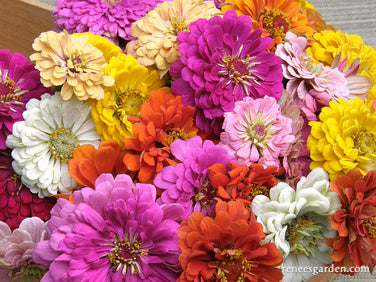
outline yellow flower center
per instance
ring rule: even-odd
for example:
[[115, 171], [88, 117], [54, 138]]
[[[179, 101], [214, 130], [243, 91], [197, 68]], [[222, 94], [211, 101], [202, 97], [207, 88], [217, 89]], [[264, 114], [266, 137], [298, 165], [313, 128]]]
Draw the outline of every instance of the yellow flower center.
[[137, 89], [135, 90], [129, 90], [120, 93], [116, 93], [116, 101], [113, 107], [119, 120], [124, 121], [129, 117], [135, 117], [140, 116], [140, 109], [143, 103], [149, 101], [149, 97]]
[[177, 35], [180, 31], [184, 31], [188, 30], [188, 26], [185, 24], [184, 20], [180, 17], [172, 17], [170, 21], [171, 22], [170, 33], [174, 35]]
[[54, 160], [59, 158], [62, 162], [67, 162], [73, 157], [73, 153], [75, 149], [79, 146], [79, 141], [77, 137], [69, 130], [62, 127], [50, 133], [49, 144], [49, 149]]
[[376, 142], [375, 138], [372, 133], [363, 131], [361, 131], [354, 139], [354, 145], [359, 151], [360, 155], [364, 156], [365, 155], [370, 153], [372, 154], [376, 152]]
[[291, 222], [288, 227], [287, 234], [287, 238], [286, 238], [290, 245], [290, 254], [297, 255], [303, 254], [307, 256], [314, 256], [312, 249], [313, 246], [318, 246], [320, 240], [324, 239], [321, 232], [321, 226], [318, 225], [316, 220], [311, 219], [303, 217], [299, 217]]
[[115, 246], [111, 249], [111, 253], [107, 256], [113, 268], [117, 271], [121, 269], [124, 275], [131, 274], [139, 274], [142, 270], [140, 266], [140, 256], [148, 256], [148, 250], [142, 248], [142, 244], [141, 240], [135, 240], [135, 238], [128, 238], [128, 235], [122, 239], [115, 235], [113, 240], [110, 242]]
[[363, 223], [369, 236], [376, 239], [376, 217], [374, 217], [367, 220]]
[[243, 121], [238, 121], [244, 123], [243, 126], [246, 126], [247, 136], [244, 140], [244, 142], [248, 141], [249, 140], [255, 145], [260, 148], [264, 148], [266, 147], [274, 132], [271, 128], [273, 124], [273, 120], [268, 120], [262, 113], [258, 113], [255, 119], [254, 120], [250, 120], [250, 115], [247, 115], [245, 124]]
[[252, 265], [248, 260], [244, 257], [241, 249], [234, 249], [228, 245], [226, 249], [222, 250], [215, 248], [214, 251], [224, 258], [217, 267], [215, 277], [216, 275], [216, 281], [224, 282], [230, 281], [234, 281], [239, 282], [248, 281], [246, 273], [251, 273]]
[[112, 6], [119, 6], [121, 4], [122, 0], [104, 0], [104, 2], [105, 2]]
[[[21, 96], [28, 92], [29, 91], [22, 91], [20, 87], [16, 86], [14, 81], [7, 76], [7, 73], [6, 73], [1, 76], [0, 76], [0, 103], [9, 105], [14, 104], [18, 104], [22, 105], [23, 104], [19, 101], [21, 100]], [[11, 107], [9, 108], [13, 111], [14, 111]], [[1, 71], [0, 70], [0, 75], [1, 75]]]
[[271, 9], [269, 13], [265, 14], [262, 23], [264, 29], [268, 30], [272, 38], [279, 37], [283, 39], [285, 38], [286, 34], [290, 29], [290, 22], [286, 14], [278, 9]]
[[324, 67], [322, 65], [321, 67], [312, 62], [312, 60], [310, 56], [306, 56], [308, 57], [301, 57], [300, 59], [303, 65], [308, 71], [317, 75], [319, 75], [324, 71]]
[[262, 185], [258, 186], [259, 185], [253, 185], [251, 189], [249, 194], [251, 199], [249, 200], [251, 201], [258, 195], [264, 195], [268, 197], [269, 197], [269, 195], [270, 189]]
[[76, 49], [78, 50], [67, 50], [64, 52], [68, 55], [66, 55], [66, 60], [67, 68], [68, 68], [70, 72], [76, 73], [80, 73], [84, 72], [85, 69], [87, 64], [87, 60], [84, 55], [82, 51], [83, 50]]
[[176, 129], [172, 131], [169, 131], [168, 133], [168, 137], [167, 141], [169, 146], [170, 144], [179, 139], [183, 140], [187, 140], [192, 138], [196, 136], [197, 135], [196, 132], [185, 132], [184, 129]]

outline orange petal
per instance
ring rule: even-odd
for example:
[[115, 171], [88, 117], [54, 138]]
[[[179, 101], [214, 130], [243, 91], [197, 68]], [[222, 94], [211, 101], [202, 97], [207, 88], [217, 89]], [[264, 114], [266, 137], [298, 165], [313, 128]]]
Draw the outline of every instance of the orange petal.
[[94, 164], [97, 170], [99, 175], [103, 173], [112, 173], [114, 167], [117, 159], [117, 155], [118, 155], [114, 149], [110, 146], [105, 146], [103, 147], [98, 149], [98, 150], [94, 156]]
[[94, 187], [94, 184], [96, 177], [95, 177], [94, 181], [85, 177], [80, 170], [80, 163], [85, 160], [86, 161], [90, 163], [90, 161], [86, 159], [81, 160], [77, 159], [71, 159], [69, 162], [69, 164], [68, 171], [74, 180], [80, 184], [87, 187]]
[[78, 146], [74, 151], [73, 154], [73, 158], [76, 159], [88, 159], [92, 161], [93, 161], [93, 157], [96, 151], [95, 147], [93, 145], [89, 144], [85, 144], [85, 145]]
[[135, 155], [128, 153], [127, 152], [124, 156], [123, 161], [124, 164], [127, 168], [128, 169], [132, 171], [138, 171], [140, 168], [140, 155]]

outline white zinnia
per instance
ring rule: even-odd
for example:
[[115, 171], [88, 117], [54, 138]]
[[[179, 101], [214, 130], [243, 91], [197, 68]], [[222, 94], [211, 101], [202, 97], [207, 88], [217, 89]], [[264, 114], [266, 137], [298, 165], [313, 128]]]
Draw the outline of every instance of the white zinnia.
[[54, 95], [44, 94], [40, 100], [32, 99], [27, 103], [26, 108], [23, 114], [24, 121], [16, 122], [13, 126], [13, 130], [12, 135], [7, 136], [6, 145], [12, 149], [12, 156], [14, 160], [12, 164], [13, 168], [17, 174], [21, 176], [21, 181], [34, 193], [38, 193], [39, 197], [43, 197], [59, 193], [71, 193], [77, 184], [70, 175], [68, 171], [68, 164], [74, 150], [78, 145], [91, 144], [97, 147], [100, 141], [100, 136], [96, 133], [95, 126], [90, 114], [91, 106], [85, 102], [74, 99], [67, 101], [63, 101], [60, 95]]
[[[282, 265], [284, 271], [289, 267], [321, 267], [331, 262], [330, 256], [331, 250], [326, 246], [325, 241], [329, 238], [336, 236], [336, 232], [330, 227], [329, 220], [329, 216], [341, 207], [340, 199], [335, 192], [330, 191], [328, 174], [322, 168], [317, 168], [310, 173], [307, 177], [302, 177], [297, 186], [296, 191], [286, 183], [281, 182], [270, 190], [270, 198], [263, 195], [256, 196], [252, 202], [252, 210], [257, 217], [257, 221], [263, 225], [263, 230], [267, 235], [264, 241], [268, 243], [273, 241], [284, 256], [284, 261]], [[310, 272], [286, 272], [284, 274], [283, 281], [300, 281], [309, 280], [314, 274]]]

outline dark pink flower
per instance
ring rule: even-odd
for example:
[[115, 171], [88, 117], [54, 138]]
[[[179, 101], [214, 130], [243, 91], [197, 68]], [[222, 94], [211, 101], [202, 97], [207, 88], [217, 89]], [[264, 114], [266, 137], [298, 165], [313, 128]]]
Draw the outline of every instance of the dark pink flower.
[[5, 141], [7, 136], [11, 134], [13, 125], [17, 121], [23, 120], [22, 114], [25, 109], [26, 103], [32, 98], [38, 98], [43, 94], [47, 92], [52, 94], [52, 89], [47, 89], [41, 84], [39, 71], [35, 69], [33, 64], [24, 56], [18, 52], [11, 54], [9, 49], [2, 49], [0, 52], [0, 149], [6, 149]]
[[261, 28], [251, 33], [252, 21], [250, 17], [243, 15], [238, 17], [233, 10], [226, 12], [223, 17], [217, 16], [208, 20], [200, 19], [190, 25], [190, 31], [178, 33], [179, 50], [182, 57], [170, 67], [170, 75], [176, 79], [172, 84], [171, 90], [173, 94], [182, 96], [183, 104], [194, 106], [196, 110], [196, 124], [198, 128], [207, 132], [211, 130], [218, 135], [221, 129], [223, 118], [223, 113], [233, 110], [235, 102], [247, 97], [258, 98], [268, 95], [278, 99], [282, 93], [282, 70], [280, 58], [267, 51], [267, 47], [273, 42], [270, 38], [261, 38]]

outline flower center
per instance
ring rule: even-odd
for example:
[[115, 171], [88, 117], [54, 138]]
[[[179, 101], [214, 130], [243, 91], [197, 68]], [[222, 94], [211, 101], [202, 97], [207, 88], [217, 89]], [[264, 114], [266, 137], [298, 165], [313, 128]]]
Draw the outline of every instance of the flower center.
[[286, 14], [283, 12], [277, 9], [271, 9], [269, 13], [265, 14], [262, 23], [264, 29], [268, 30], [272, 38], [277, 37], [281, 37], [283, 40], [290, 28], [290, 23], [288, 18]]
[[66, 58], [66, 63], [69, 70], [70, 71], [74, 73], [83, 73], [86, 67], [87, 61], [82, 51], [77, 49], [78, 50], [69, 50], [65, 53], [67, 53]]
[[[21, 88], [16, 85], [14, 81], [7, 76], [8, 72], [7, 69], [1, 76], [1, 69], [0, 72], [0, 104], [8, 104], [6, 105], [14, 104], [23, 105], [20, 101], [22, 95], [28, 92], [27, 90], [22, 91]], [[11, 108], [10, 109], [14, 111], [16, 111]]]
[[172, 17], [170, 23], [171, 21], [170, 33], [174, 35], [176, 35], [181, 31], [183, 31], [188, 30], [188, 26], [184, 23], [184, 20], [180, 17]]
[[252, 188], [250, 190], [250, 194], [249, 192], [250, 198], [250, 202], [258, 195], [264, 195], [268, 197], [269, 197], [270, 189], [262, 185], [252, 185]]
[[318, 246], [320, 240], [324, 239], [320, 230], [321, 226], [318, 225], [316, 220], [311, 219], [304, 217], [299, 217], [291, 222], [288, 227], [287, 234], [287, 240], [290, 245], [290, 253], [294, 255], [298, 255], [303, 254], [307, 256], [314, 256], [312, 249], [313, 246]]
[[124, 239], [120, 239], [116, 234], [111, 242], [115, 246], [111, 249], [111, 253], [107, 256], [113, 267], [117, 271], [122, 269], [123, 275], [131, 274], [138, 274], [142, 271], [140, 265], [140, 257], [148, 255], [148, 250], [142, 248], [142, 243], [140, 240], [136, 240], [132, 237], [128, 238], [128, 234]]
[[197, 189], [195, 194], [193, 197], [193, 202], [196, 203], [200, 203], [202, 209], [203, 208], [209, 208], [213, 203], [214, 199], [216, 195], [216, 192], [214, 188], [211, 184], [209, 180], [205, 178], [205, 179], [202, 183], [199, 189]]
[[215, 248], [214, 251], [216, 253], [216, 257], [222, 259], [216, 269], [216, 275], [217, 281], [244, 281], [248, 280], [246, 274], [247, 273], [251, 273], [252, 266], [248, 260], [244, 257], [241, 249], [225, 248], [227, 249], [222, 250]]
[[[223, 69], [219, 71], [219, 75], [220, 74], [229, 78], [232, 83], [236, 85], [241, 84], [245, 87], [247, 85], [252, 87], [251, 81], [259, 86], [260, 84], [258, 80], [261, 79], [253, 73], [258, 72], [252, 67], [261, 63], [253, 60], [257, 57], [251, 57], [248, 55], [244, 58], [240, 58], [240, 54], [243, 47], [241, 47], [237, 55], [233, 56], [229, 55], [225, 55], [222, 60], [218, 65]], [[247, 93], [249, 92], [245, 89]]]
[[324, 69], [321, 65], [321, 67], [312, 62], [312, 60], [310, 56], [305, 56], [307, 57], [301, 57], [300, 59], [303, 65], [308, 71], [317, 75], [320, 75], [324, 70]]
[[148, 101], [149, 97], [141, 92], [141, 91], [137, 89], [135, 90], [128, 90], [124, 92], [120, 93], [116, 93], [116, 101], [113, 107], [119, 120], [123, 121], [127, 119], [127, 118], [131, 116], [134, 117], [140, 116], [140, 109], [143, 103]]
[[54, 159], [58, 158], [63, 162], [67, 162], [73, 157], [73, 153], [75, 149], [79, 146], [79, 141], [77, 137], [69, 130], [62, 127], [56, 130], [50, 134], [49, 143], [49, 149]]
[[40, 281], [41, 279], [47, 271], [42, 269], [34, 265], [30, 266], [28, 266], [23, 265], [19, 267], [12, 270], [9, 275], [12, 281], [18, 280], [23, 281]]
[[374, 217], [367, 220], [363, 223], [369, 236], [369, 237], [374, 238], [376, 239], [376, 217]]
[[358, 149], [361, 156], [362, 155], [363, 156], [370, 153], [371, 154], [375, 153], [376, 151], [376, 141], [372, 133], [361, 131], [354, 139], [354, 147]]
[[251, 114], [245, 116], [245, 121], [239, 121], [246, 129], [247, 136], [244, 138], [244, 142], [249, 140], [258, 147], [262, 148], [266, 147], [274, 132], [271, 128], [273, 124], [272, 120], [270, 120], [261, 113], [258, 113], [255, 119], [253, 120], [250, 119]]
[[183, 129], [178, 129], [178, 128], [168, 132], [168, 136], [167, 141], [169, 146], [170, 144], [179, 139], [183, 140], [187, 140], [192, 138], [196, 136], [197, 135], [196, 132], [193, 131], [189, 132], [185, 132], [185, 130]]
[[103, 0], [103, 1], [112, 6], [119, 6], [121, 4], [122, 0]]

